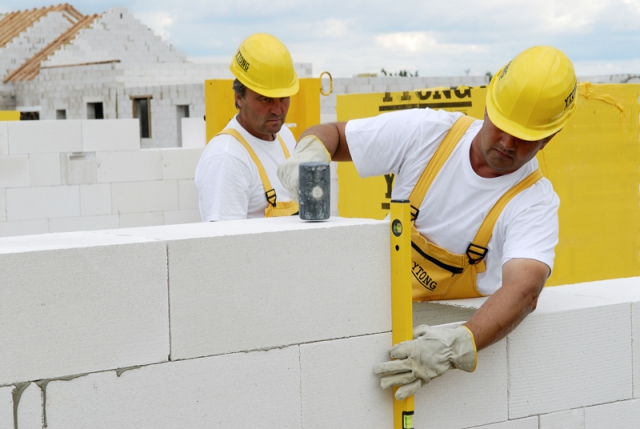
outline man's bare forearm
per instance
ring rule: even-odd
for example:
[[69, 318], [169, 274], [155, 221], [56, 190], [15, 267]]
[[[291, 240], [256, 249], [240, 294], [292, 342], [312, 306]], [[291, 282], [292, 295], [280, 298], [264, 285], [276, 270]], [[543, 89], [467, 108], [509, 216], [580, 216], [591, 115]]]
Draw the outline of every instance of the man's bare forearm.
[[536, 307], [539, 295], [543, 287], [549, 272], [548, 266], [541, 262], [528, 259], [515, 259], [507, 262], [503, 268], [503, 286], [491, 296], [487, 300], [465, 324], [473, 334], [477, 349], [480, 350], [503, 338], [517, 327]]

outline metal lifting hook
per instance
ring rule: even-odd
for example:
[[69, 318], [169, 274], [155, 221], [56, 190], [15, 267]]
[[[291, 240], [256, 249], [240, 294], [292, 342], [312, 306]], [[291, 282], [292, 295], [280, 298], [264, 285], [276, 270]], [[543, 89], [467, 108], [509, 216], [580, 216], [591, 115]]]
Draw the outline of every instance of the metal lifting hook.
[[323, 75], [328, 75], [329, 79], [329, 91], [327, 92], [324, 91], [321, 83], [320, 93], [324, 96], [328, 96], [332, 93], [333, 89], [332, 80], [332, 76], [328, 71], [324, 71], [320, 74], [319, 79], [322, 79]]

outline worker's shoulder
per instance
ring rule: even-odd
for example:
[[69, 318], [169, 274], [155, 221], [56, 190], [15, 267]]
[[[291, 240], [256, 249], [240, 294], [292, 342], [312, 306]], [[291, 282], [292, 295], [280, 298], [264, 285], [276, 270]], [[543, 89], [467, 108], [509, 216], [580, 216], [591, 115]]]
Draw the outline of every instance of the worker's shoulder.
[[234, 158], [246, 162], [250, 161], [250, 156], [244, 147], [234, 136], [226, 134], [218, 134], [212, 138], [204, 149], [201, 159], [214, 158]]
[[375, 120], [384, 123], [391, 125], [420, 124], [424, 126], [443, 128], [447, 129], [452, 127], [455, 122], [465, 114], [458, 112], [451, 112], [439, 109], [423, 108], [413, 108], [409, 109], [384, 113], [375, 117]]
[[560, 204], [560, 200], [553, 188], [552, 184], [547, 178], [543, 177], [531, 186], [518, 193], [508, 204], [504, 209], [505, 219], [513, 219], [525, 213], [557, 213]]

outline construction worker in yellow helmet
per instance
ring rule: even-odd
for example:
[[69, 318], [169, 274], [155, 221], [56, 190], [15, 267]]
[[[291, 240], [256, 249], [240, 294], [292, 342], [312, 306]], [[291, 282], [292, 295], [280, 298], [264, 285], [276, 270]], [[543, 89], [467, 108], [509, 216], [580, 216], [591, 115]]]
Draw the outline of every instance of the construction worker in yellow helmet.
[[289, 51], [277, 38], [268, 34], [254, 34], [245, 39], [232, 57], [230, 71], [235, 77], [233, 84], [235, 103], [239, 113], [229, 121], [228, 125], [209, 142], [202, 154], [195, 172], [195, 181], [198, 191], [201, 217], [203, 221], [214, 221], [291, 215], [298, 211], [298, 204], [292, 200], [288, 190], [281, 185], [276, 173], [277, 166], [287, 158], [297, 142], [287, 127], [283, 127], [290, 103], [290, 97], [298, 92], [299, 82]]
[[293, 196], [297, 194], [299, 163], [309, 161], [352, 161], [361, 177], [395, 174], [392, 200], [410, 200], [412, 208], [412, 265], [413, 297], [415, 301], [490, 296], [469, 320], [454, 328], [419, 326], [414, 329], [414, 339], [391, 347], [390, 357], [395, 360], [378, 364], [373, 371], [381, 377], [381, 387], [399, 386], [395, 397], [403, 399], [416, 393], [422, 385], [453, 367], [472, 373], [476, 367], [479, 351], [504, 337], [535, 309], [539, 295], [553, 267], [554, 248], [558, 240], [558, 198], [550, 182], [541, 174], [535, 157], [568, 122], [576, 109], [576, 78], [572, 62], [560, 50], [547, 46], [535, 46], [518, 54], [492, 78], [487, 91], [484, 121], [475, 120], [462, 114], [430, 109], [415, 109], [382, 114], [376, 117], [314, 126], [303, 132], [291, 158], [278, 167], [278, 176]]

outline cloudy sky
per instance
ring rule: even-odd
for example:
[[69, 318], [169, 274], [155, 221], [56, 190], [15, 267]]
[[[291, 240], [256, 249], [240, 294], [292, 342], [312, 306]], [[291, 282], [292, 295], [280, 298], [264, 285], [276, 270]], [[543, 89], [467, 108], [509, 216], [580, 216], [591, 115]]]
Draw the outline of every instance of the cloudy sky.
[[[578, 76], [602, 74], [640, 74], [640, 0], [322, 0], [194, 0], [186, 1], [164, 0], [128, 0], [125, 7], [145, 24], [189, 58], [228, 62], [244, 37], [256, 32], [269, 32], [284, 42], [291, 52], [295, 62], [312, 63], [314, 76], [327, 69], [334, 77], [346, 77], [361, 73], [379, 73], [381, 68], [391, 72], [403, 70], [423, 76], [482, 75], [488, 72], [494, 73], [522, 49], [537, 44], [553, 45], [563, 50], [574, 62]], [[66, 0], [84, 14], [101, 13], [112, 7], [122, 7], [126, 2], [115, 0]], [[0, 13], [58, 4], [30, 0], [1, 0]]]

